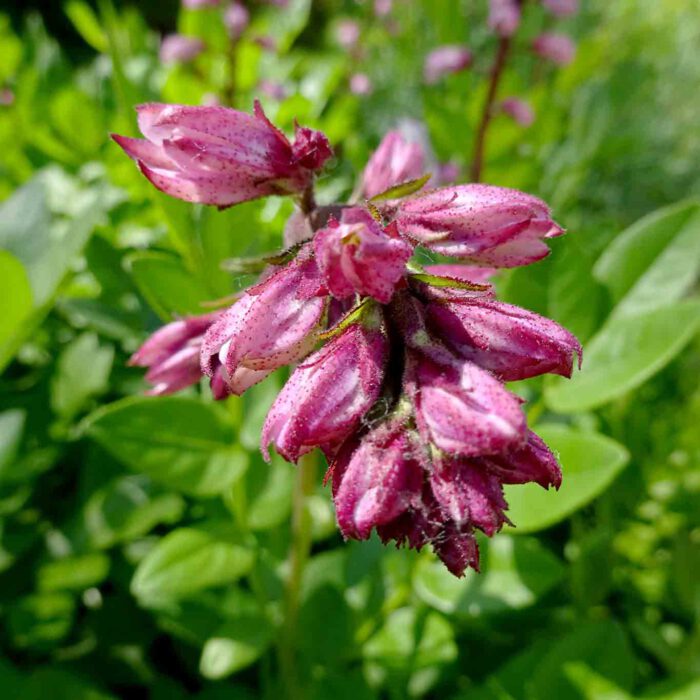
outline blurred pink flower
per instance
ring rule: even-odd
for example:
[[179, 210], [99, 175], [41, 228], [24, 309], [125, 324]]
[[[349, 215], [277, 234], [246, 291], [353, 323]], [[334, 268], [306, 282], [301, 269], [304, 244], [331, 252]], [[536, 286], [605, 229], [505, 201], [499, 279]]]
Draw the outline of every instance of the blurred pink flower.
[[428, 54], [424, 63], [424, 79], [427, 84], [435, 84], [447, 75], [458, 73], [468, 68], [472, 61], [472, 54], [466, 47], [457, 45], [447, 45], [435, 49]]
[[371, 94], [373, 90], [373, 86], [369, 77], [364, 73], [355, 73], [350, 77], [349, 86], [352, 94], [360, 96], [365, 96]]
[[357, 21], [350, 19], [343, 19], [338, 22], [335, 29], [335, 37], [338, 44], [346, 50], [352, 49], [357, 43], [360, 37], [360, 27]]
[[502, 37], [509, 37], [513, 35], [519, 27], [521, 11], [520, 6], [517, 0], [489, 0], [489, 10], [488, 25], [492, 31]]
[[283, 100], [288, 95], [284, 85], [267, 79], [262, 79], [258, 85], [258, 90], [264, 95], [272, 100], [279, 101]]
[[206, 7], [214, 7], [218, 6], [221, 2], [221, 0], [182, 0], [183, 7], [190, 9], [196, 9]]
[[424, 174], [425, 158], [425, 152], [421, 144], [415, 141], [410, 141], [397, 131], [392, 131], [387, 133], [375, 152], [371, 156], [364, 170], [362, 181], [362, 193], [364, 197], [371, 198], [400, 183], [420, 177]]
[[541, 57], [561, 66], [567, 65], [574, 59], [576, 48], [575, 44], [569, 36], [564, 34], [550, 33], [544, 33], [536, 37], [532, 44], [534, 52]]
[[160, 48], [159, 57], [162, 62], [167, 64], [176, 63], [184, 63], [192, 61], [204, 51], [205, 47], [204, 42], [199, 39], [178, 34], [171, 34], [163, 38]]
[[239, 2], [234, 2], [225, 9], [223, 16], [223, 21], [230, 38], [235, 41], [241, 36], [247, 27], [250, 21], [250, 15], [248, 10], [244, 5]]
[[523, 127], [530, 127], [534, 121], [535, 117], [534, 111], [528, 103], [521, 99], [515, 97], [511, 97], [503, 100], [500, 105], [502, 112], [509, 116], [519, 125]]
[[542, 0], [542, 4], [554, 15], [558, 17], [566, 17], [575, 14], [579, 8], [579, 4], [578, 0]]
[[374, 14], [378, 17], [385, 17], [391, 13], [393, 5], [393, 0], [374, 0]]

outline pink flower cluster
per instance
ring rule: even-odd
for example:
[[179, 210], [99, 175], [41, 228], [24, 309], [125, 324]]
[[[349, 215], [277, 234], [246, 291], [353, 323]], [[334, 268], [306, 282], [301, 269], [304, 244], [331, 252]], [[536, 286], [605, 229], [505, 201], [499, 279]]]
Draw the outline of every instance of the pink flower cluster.
[[[503, 383], [550, 373], [570, 376], [581, 345], [564, 327], [529, 311], [497, 301], [487, 279], [498, 268], [529, 264], [549, 254], [545, 240], [563, 233], [542, 201], [522, 192], [486, 185], [461, 185], [422, 191], [424, 154], [397, 133], [388, 134], [364, 171], [361, 192], [374, 201], [318, 207], [309, 204], [308, 187], [331, 151], [322, 134], [299, 128], [293, 145], [256, 111], [256, 116], [219, 108], [148, 105], [138, 111], [146, 142], [115, 137], [156, 186], [187, 200], [224, 205], [275, 192], [297, 195], [309, 235], [267, 266], [259, 283], [247, 289], [229, 309], [204, 316], [176, 321], [157, 331], [132, 358], [132, 363], [147, 367], [153, 394], [168, 394], [209, 376], [215, 398], [241, 393], [283, 365], [298, 363], [270, 410], [262, 430], [261, 448], [266, 459], [271, 446], [291, 463], [318, 447], [327, 455], [339, 528], [346, 538], [366, 539], [375, 528], [382, 540], [417, 548], [430, 544], [455, 576], [479, 564], [475, 529], [492, 536], [507, 520], [502, 484], [534, 483], [558, 487], [562, 477], [554, 455], [528, 427], [520, 399]], [[460, 263], [422, 268], [411, 261], [417, 248], [456, 259]]]

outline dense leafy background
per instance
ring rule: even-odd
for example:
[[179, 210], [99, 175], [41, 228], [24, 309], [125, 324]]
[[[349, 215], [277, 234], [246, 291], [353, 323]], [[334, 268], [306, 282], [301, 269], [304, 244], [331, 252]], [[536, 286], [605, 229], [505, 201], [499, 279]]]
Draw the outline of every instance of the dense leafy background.
[[[564, 70], [537, 67], [526, 44], [553, 21], [531, 2], [501, 94], [526, 96], [538, 111], [535, 125], [524, 131], [502, 116], [494, 121], [488, 143], [485, 180], [528, 190], [547, 199], [569, 232], [545, 262], [500, 277], [502, 297], [552, 316], [585, 340], [585, 369], [572, 380], [533, 381], [524, 386], [532, 420], [561, 457], [566, 481], [558, 494], [527, 487], [510, 488], [511, 517], [518, 526], [483, 544], [483, 573], [456, 580], [429, 554], [384, 549], [378, 542], [343, 544], [336, 532], [328, 491], [320, 485], [308, 504], [315, 542], [301, 582], [299, 616], [289, 638], [284, 594], [294, 471], [280, 459], [267, 466], [256, 451], [260, 422], [283, 377], [272, 378], [243, 397], [216, 404], [197, 389], [164, 399], [144, 399], [142, 373], [126, 366], [128, 356], [161, 322], [242, 287], [247, 281], [220, 271], [221, 259], [275, 249], [290, 204], [272, 199], [219, 212], [171, 201], [153, 190], [107, 136], [109, 131], [136, 134], [132, 105], [151, 99], [199, 104], [208, 94], [233, 94], [236, 106], [249, 110], [261, 78], [284, 84], [288, 97], [264, 102], [270, 116], [288, 130], [294, 118], [328, 132], [339, 158], [320, 184], [322, 200], [344, 196], [384, 131], [409, 116], [426, 124], [437, 158], [467, 165], [495, 39], [485, 30], [485, 0], [396, 1], [391, 21], [373, 19], [370, 2], [291, 0], [288, 10], [253, 4], [253, 25], [238, 47], [233, 73], [219, 11], [179, 12], [175, 2], [128, 5], [68, 0], [41, 15], [15, 3], [0, 19], [0, 87], [13, 91], [14, 102], [0, 107], [0, 364], [2, 368], [0, 407], [0, 684], [4, 698], [183, 698], [243, 700], [286, 696], [285, 646], [294, 652], [305, 697], [321, 700], [421, 697], [451, 700], [693, 700], [700, 693], [700, 497], [700, 299], [697, 295], [700, 242], [699, 170], [700, 8], [695, 0], [584, 0], [580, 16], [555, 24], [578, 39], [577, 59]], [[436, 44], [466, 41], [476, 53], [474, 69], [429, 88], [421, 84], [422, 57]], [[206, 38], [210, 48], [193, 66], [163, 67], [157, 60], [158, 30], [179, 30]], [[333, 42], [333, 27], [343, 15], [362, 21], [362, 57], [352, 60]], [[374, 82], [374, 94], [360, 99], [346, 90], [349, 73], [360, 67]], [[277, 38], [279, 54], [265, 53], [252, 39], [265, 33]]]

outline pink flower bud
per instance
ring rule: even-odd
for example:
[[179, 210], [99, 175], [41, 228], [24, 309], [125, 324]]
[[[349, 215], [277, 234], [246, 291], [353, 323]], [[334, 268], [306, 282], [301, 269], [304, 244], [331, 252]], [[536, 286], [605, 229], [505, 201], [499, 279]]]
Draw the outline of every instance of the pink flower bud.
[[579, 4], [578, 0], [542, 0], [543, 6], [551, 12], [555, 17], [564, 17], [576, 14]]
[[258, 88], [259, 93], [275, 101], [282, 101], [287, 95], [287, 91], [284, 86], [280, 83], [265, 79], [259, 81]]
[[519, 27], [521, 11], [517, 0], [490, 0], [488, 23], [489, 28], [501, 37], [509, 37], [513, 35]]
[[546, 489], [552, 486], [558, 489], [561, 484], [562, 474], [556, 459], [542, 439], [532, 431], [528, 431], [526, 444], [512, 451], [475, 460], [483, 467], [492, 472], [505, 484], [520, 484], [534, 482]]
[[541, 240], [561, 235], [565, 232], [551, 219], [549, 208], [538, 198], [515, 190], [480, 184], [468, 184], [439, 189], [401, 201], [396, 212], [396, 222], [400, 233], [438, 253], [467, 260], [480, 265], [499, 267], [512, 267], [529, 264], [546, 256], [550, 250]]
[[273, 36], [267, 35], [261, 35], [255, 38], [255, 43], [259, 46], [265, 51], [270, 53], [274, 53], [278, 50], [278, 45], [277, 41]]
[[504, 498], [501, 482], [496, 475], [480, 467], [474, 460], [448, 458], [439, 460], [434, 464], [430, 477], [432, 491], [443, 512], [460, 528], [466, 525], [480, 529], [488, 536], [495, 534], [508, 520], [504, 514], [507, 504]]
[[501, 108], [502, 112], [510, 117], [519, 125], [523, 127], [530, 127], [534, 121], [535, 117], [533, 109], [528, 103], [518, 98], [512, 97], [504, 99], [501, 103]]
[[446, 45], [438, 48], [430, 52], [425, 59], [424, 68], [424, 79], [427, 84], [434, 84], [438, 82], [447, 75], [458, 73], [469, 67], [472, 61], [472, 54], [466, 47], [457, 45]]
[[486, 299], [476, 299], [466, 303], [447, 301], [428, 303], [427, 312], [431, 327], [440, 338], [462, 358], [470, 361], [491, 372], [504, 381], [514, 381], [549, 373], [570, 377], [573, 369], [574, 356], [578, 355], [580, 364], [582, 352], [579, 342], [571, 333], [557, 323], [523, 308]]
[[197, 9], [205, 7], [215, 7], [220, 4], [221, 0], [182, 0], [183, 7], [190, 9]]
[[358, 96], [365, 96], [371, 94], [373, 90], [373, 86], [369, 77], [364, 73], [355, 73], [350, 77], [349, 86], [351, 93]]
[[450, 278], [475, 284], [485, 285], [490, 283], [490, 279], [499, 271], [495, 268], [492, 268], [459, 264], [445, 263], [440, 264], [425, 266], [425, 272], [433, 275]]
[[438, 164], [434, 179], [434, 185], [441, 186], [453, 184], [460, 177], [460, 166], [454, 162], [449, 161], [447, 162]]
[[343, 209], [341, 223], [332, 221], [328, 227], [317, 232], [314, 238], [314, 249], [318, 265], [323, 275], [326, 286], [333, 296], [342, 299], [357, 293], [363, 296], [371, 296], [385, 304], [389, 302], [397, 285], [404, 276], [406, 265], [413, 252], [412, 246], [407, 242], [384, 231], [367, 210], [359, 207]]
[[391, 13], [393, 4], [393, 0], [374, 0], [374, 12], [375, 16], [380, 17], [386, 17]]
[[239, 367], [255, 370], [271, 370], [302, 358], [311, 351], [316, 342], [316, 332], [320, 327], [325, 307], [320, 277], [314, 259], [305, 259], [301, 256], [275, 272], [257, 286], [251, 288], [210, 327], [204, 338], [201, 351], [202, 371], [211, 377], [219, 362], [229, 377], [235, 378]]
[[339, 528], [345, 538], [367, 539], [373, 528], [387, 525], [409, 509], [420, 507], [423, 484], [423, 470], [414, 441], [401, 423], [390, 421], [374, 429], [359, 441], [353, 440], [343, 446], [331, 467], [333, 478], [333, 496]]
[[451, 456], [473, 457], [499, 453], [513, 448], [525, 442], [526, 423], [519, 398], [505, 390], [501, 382], [471, 362], [455, 362], [450, 365], [440, 365], [415, 353], [411, 353], [409, 360], [407, 392], [413, 399], [418, 427], [424, 440]]
[[297, 367], [270, 409], [262, 431], [261, 445], [264, 456], [269, 459], [268, 446], [272, 442], [280, 454], [289, 461], [296, 462], [299, 457], [317, 446], [332, 447], [342, 443], [360, 424], [361, 420], [377, 399], [381, 387], [388, 350], [388, 340], [377, 315], [352, 325], [333, 338], [322, 348], [309, 357]]
[[425, 151], [421, 144], [416, 141], [410, 141], [397, 131], [390, 131], [384, 138], [366, 165], [363, 175], [362, 193], [364, 197], [371, 198], [400, 183], [421, 177], [424, 173], [426, 156]]
[[163, 38], [160, 48], [159, 57], [162, 62], [167, 64], [176, 63], [186, 63], [191, 61], [201, 54], [205, 47], [204, 43], [199, 39], [178, 34], [172, 34]]
[[145, 379], [154, 386], [147, 392], [150, 396], [170, 394], [197, 383], [203, 377], [199, 364], [199, 354], [204, 333], [219, 316], [219, 312], [192, 317], [172, 322], [162, 327], [147, 339], [145, 343], [131, 356], [129, 364], [136, 366], [149, 368]]
[[449, 524], [442, 530], [440, 538], [434, 540], [432, 544], [434, 551], [452, 574], [458, 577], [462, 577], [467, 567], [471, 567], [479, 572], [479, 548], [472, 531], [460, 532], [453, 524]]
[[360, 37], [360, 27], [357, 21], [349, 19], [343, 19], [336, 24], [335, 35], [336, 41], [340, 47], [346, 50], [352, 49], [357, 43]]
[[249, 24], [250, 16], [248, 9], [239, 2], [234, 2], [225, 9], [223, 16], [223, 21], [230, 38], [234, 41], [239, 39]]
[[549, 33], [544, 33], [535, 38], [532, 45], [535, 53], [541, 57], [554, 63], [560, 66], [564, 66], [570, 63], [574, 58], [576, 50], [575, 44], [571, 38], [565, 34]]
[[332, 153], [326, 137], [319, 132], [299, 127], [294, 145], [267, 119], [257, 101], [254, 115], [223, 107], [196, 107], [150, 103], [137, 107], [139, 127], [146, 139], [136, 139], [115, 135], [111, 136], [138, 165], [145, 176], [161, 191], [186, 201], [212, 204], [222, 207], [273, 194], [290, 194], [302, 192], [311, 183], [315, 169], [319, 169]]

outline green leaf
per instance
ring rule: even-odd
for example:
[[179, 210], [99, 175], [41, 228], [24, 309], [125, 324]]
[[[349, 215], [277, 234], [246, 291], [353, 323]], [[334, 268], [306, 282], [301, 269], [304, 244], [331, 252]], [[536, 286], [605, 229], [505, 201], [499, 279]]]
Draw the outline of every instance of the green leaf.
[[131, 591], [146, 607], [156, 607], [174, 599], [186, 598], [204, 589], [233, 583], [250, 570], [254, 560], [254, 553], [245, 547], [235, 544], [215, 531], [189, 527], [175, 530], [164, 537], [141, 561], [132, 579]]
[[173, 314], [182, 315], [195, 315], [205, 313], [210, 310], [203, 303], [211, 299], [211, 292], [184, 265], [180, 259], [172, 255], [156, 252], [139, 252], [128, 256], [127, 261], [135, 283], [152, 308], [165, 320], [169, 320]]
[[[656, 211], [646, 216], [618, 235], [601, 256], [594, 267], [594, 276], [608, 287], [616, 303], [621, 301], [626, 294], [633, 293], [636, 285], [640, 283], [645, 287], [644, 278], [664, 255], [666, 246], [673, 247], [678, 236], [683, 233], [687, 225], [691, 232], [697, 229], [699, 223], [697, 218], [698, 206], [697, 202], [690, 201], [676, 204]], [[697, 261], [697, 255], [690, 257]], [[659, 299], [665, 298], [660, 294]]]
[[173, 493], [158, 493], [151, 484], [149, 478], [139, 475], [131, 475], [119, 479], [102, 489], [93, 493], [84, 508], [84, 520], [87, 536], [96, 548], [108, 548], [120, 542], [127, 542], [143, 536], [158, 524], [171, 524], [177, 522], [184, 511], [185, 503], [182, 497]]
[[60, 354], [57, 364], [57, 372], [51, 385], [51, 402], [53, 410], [62, 417], [69, 419], [76, 415], [89, 399], [105, 392], [109, 385], [108, 381], [113, 362], [114, 350], [113, 346], [100, 346], [98, 336], [93, 333], [83, 333], [69, 344]]
[[364, 644], [362, 652], [366, 659], [379, 662], [387, 667], [404, 670], [425, 668], [430, 666], [448, 663], [457, 657], [457, 648], [454, 638], [454, 630], [443, 616], [433, 611], [421, 619], [414, 608], [405, 607], [394, 611], [387, 618], [383, 626]]
[[509, 507], [507, 514], [515, 526], [514, 533], [526, 533], [541, 530], [559, 522], [597, 497], [608, 487], [628, 462], [629, 454], [623, 446], [609, 438], [598, 433], [580, 432], [557, 425], [542, 425], [535, 429], [557, 456], [561, 465], [563, 474], [562, 487], [558, 490], [546, 490], [535, 484], [505, 486], [505, 494]]
[[15, 460], [23, 435], [26, 417], [26, 411], [18, 409], [13, 409], [0, 413], [0, 482], [5, 474], [5, 469], [11, 469], [12, 463]]
[[0, 249], [0, 348], [11, 339], [31, 312], [33, 304], [31, 286], [25, 269], [21, 262], [12, 254]]
[[102, 29], [100, 22], [91, 7], [86, 3], [81, 0], [70, 0], [63, 9], [75, 28], [82, 37], [92, 48], [101, 53], [106, 53], [109, 47], [107, 38]]
[[555, 412], [577, 412], [591, 409], [615, 399], [636, 388], [660, 370], [674, 358], [692, 338], [700, 327], [700, 300], [687, 300], [634, 316], [611, 319], [586, 346], [583, 353], [583, 368], [571, 380], [554, 378], [548, 384], [545, 395], [547, 403]]
[[74, 590], [81, 591], [100, 584], [108, 575], [110, 566], [110, 558], [100, 553], [91, 553], [86, 555], [70, 557], [49, 562], [41, 566], [37, 573], [38, 588], [42, 591]]
[[473, 617], [501, 613], [530, 606], [560, 581], [564, 573], [564, 567], [558, 559], [533, 538], [520, 538], [502, 534], [489, 541], [480, 541], [481, 559], [481, 574], [469, 570], [465, 578], [457, 579], [434, 556], [422, 557], [416, 567], [413, 584], [416, 595], [426, 603], [445, 613]]
[[229, 621], [222, 626], [213, 637], [208, 640], [203, 647], [200, 662], [200, 671], [205, 678], [216, 680], [224, 678], [252, 664], [262, 655], [272, 642], [274, 629], [268, 620], [260, 615], [247, 615]]
[[48, 592], [24, 597], [13, 603], [9, 609], [9, 613], [7, 618], [8, 630], [15, 645], [20, 648], [30, 648], [42, 650], [51, 648], [69, 634], [72, 625], [76, 606], [74, 598], [70, 594], [59, 592]]
[[221, 421], [219, 412], [211, 405], [206, 405], [195, 399], [172, 397], [155, 398], [133, 397], [104, 407], [89, 416], [82, 425], [83, 429], [114, 456], [135, 472], [146, 474], [155, 481], [190, 494], [203, 497], [217, 495], [229, 488], [247, 469], [247, 454], [233, 443], [232, 429]]
[[420, 190], [432, 177], [432, 173], [428, 173], [418, 178], [395, 185], [380, 193], [374, 196], [369, 200], [371, 203], [378, 202], [400, 198], [408, 196]]

